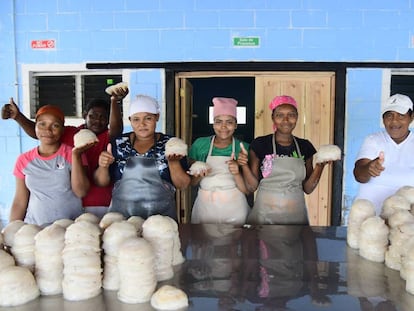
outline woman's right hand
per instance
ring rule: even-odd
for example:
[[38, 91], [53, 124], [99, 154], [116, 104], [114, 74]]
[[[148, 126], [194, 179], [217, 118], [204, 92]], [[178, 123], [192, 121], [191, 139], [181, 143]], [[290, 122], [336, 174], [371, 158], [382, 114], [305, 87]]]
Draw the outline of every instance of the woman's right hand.
[[243, 144], [244, 143], [240, 143], [241, 151], [238, 156], [237, 161], [238, 165], [240, 166], [244, 166], [248, 164], [248, 153]]
[[1, 114], [2, 119], [16, 119], [17, 115], [19, 114], [19, 110], [16, 104], [14, 103], [13, 98], [10, 98], [9, 103], [4, 105], [2, 108], [1, 113]]
[[100, 167], [108, 168], [115, 160], [115, 159], [112, 154], [112, 147], [110, 142], [107, 146], [107, 150], [106, 151], [102, 151], [99, 157], [99, 162], [98, 162]]

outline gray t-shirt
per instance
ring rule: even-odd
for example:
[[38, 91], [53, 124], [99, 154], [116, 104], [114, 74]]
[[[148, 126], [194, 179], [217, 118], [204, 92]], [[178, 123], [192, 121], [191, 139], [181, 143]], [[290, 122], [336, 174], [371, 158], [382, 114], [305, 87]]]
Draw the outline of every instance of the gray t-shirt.
[[82, 213], [82, 204], [81, 199], [74, 194], [71, 187], [72, 149], [69, 145], [62, 144], [58, 151], [54, 154], [48, 157], [42, 157], [35, 148], [25, 153], [21, 154], [18, 158], [13, 172], [16, 177], [25, 179], [26, 186], [30, 192], [26, 215], [24, 221], [31, 224], [46, 225], [51, 223], [58, 219], [67, 218], [74, 219]]

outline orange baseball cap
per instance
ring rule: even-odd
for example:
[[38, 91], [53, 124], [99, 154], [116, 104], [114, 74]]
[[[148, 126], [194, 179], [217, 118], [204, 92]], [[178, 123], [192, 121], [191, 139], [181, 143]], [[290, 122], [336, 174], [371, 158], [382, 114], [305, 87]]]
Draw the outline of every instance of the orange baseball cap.
[[65, 120], [65, 118], [64, 114], [61, 109], [57, 106], [51, 105], [45, 105], [41, 107], [37, 111], [35, 120], [36, 119], [41, 115], [44, 114], [50, 114], [55, 116], [56, 117], [64, 124]]

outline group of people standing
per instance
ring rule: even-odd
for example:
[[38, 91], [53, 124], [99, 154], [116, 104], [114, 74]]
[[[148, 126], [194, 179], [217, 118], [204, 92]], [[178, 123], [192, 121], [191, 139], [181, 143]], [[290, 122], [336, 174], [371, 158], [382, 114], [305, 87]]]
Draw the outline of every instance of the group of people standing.
[[[298, 106], [296, 100], [290, 96], [275, 96], [269, 105], [274, 128], [274, 133], [265, 136], [257, 137], [249, 145], [234, 138], [234, 133], [237, 127], [236, 100], [229, 98], [213, 98], [214, 121], [213, 126], [215, 136], [198, 138], [191, 147], [189, 155], [190, 161], [206, 161], [212, 169], [192, 177], [193, 185], [199, 181], [200, 185], [192, 213], [192, 223], [200, 223], [219, 222], [241, 224], [247, 223], [252, 224], [308, 224], [308, 217], [304, 194], [312, 192], [317, 185], [326, 162], [313, 165], [313, 155], [317, 152], [310, 141], [292, 135], [298, 119]], [[246, 199], [246, 194], [253, 193], [257, 190], [254, 206], [250, 208]]]
[[[155, 131], [160, 115], [160, 109], [156, 99], [143, 95], [136, 96], [131, 100], [128, 115], [132, 129], [130, 133], [123, 133], [122, 118], [118, 102], [129, 93], [120, 87], [112, 94], [110, 105], [100, 101], [92, 101], [85, 111], [85, 124], [79, 127], [64, 126], [65, 116], [57, 106], [45, 105], [38, 110], [34, 122], [24, 116], [13, 101], [3, 107], [2, 114], [4, 119], [10, 118], [16, 120], [29, 136], [39, 139], [39, 146], [19, 156], [14, 171], [16, 179], [16, 191], [11, 210], [10, 221], [18, 219], [44, 226], [60, 218], [74, 218], [86, 211], [101, 217], [108, 211], [120, 212], [126, 216], [137, 215], [145, 218], [154, 214], [167, 215], [177, 220], [175, 189], [185, 189], [191, 184], [199, 187], [192, 211], [191, 223], [270, 224], [309, 224], [304, 195], [311, 193], [315, 189], [325, 166], [328, 162], [313, 164], [313, 156], [317, 151], [310, 141], [292, 135], [298, 119], [298, 106], [296, 100], [288, 95], [276, 96], [269, 105], [275, 131], [269, 135], [258, 137], [249, 144], [233, 137], [237, 127], [237, 99], [218, 97], [213, 98], [214, 121], [213, 125], [214, 135], [196, 139], [189, 149], [188, 156], [181, 154], [165, 154], [165, 146], [172, 136]], [[98, 141], [74, 148], [73, 136], [84, 127], [97, 134]], [[189, 174], [189, 167], [196, 161], [206, 162], [209, 168], [193, 175]], [[255, 202], [251, 208], [245, 197], [257, 190]]]

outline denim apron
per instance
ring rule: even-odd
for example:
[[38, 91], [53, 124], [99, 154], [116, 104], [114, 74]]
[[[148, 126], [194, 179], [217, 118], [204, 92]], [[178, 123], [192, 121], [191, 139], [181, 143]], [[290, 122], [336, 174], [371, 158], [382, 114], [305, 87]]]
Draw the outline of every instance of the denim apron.
[[121, 179], [115, 183], [112, 195], [112, 201], [110, 206], [108, 212], [117, 212], [121, 213], [126, 217], [135, 216], [139, 216], [145, 219], [152, 215], [158, 214], [171, 217], [177, 221], [177, 215], [175, 203], [175, 190], [174, 186], [167, 182], [162, 180], [159, 174], [155, 157], [131, 156], [127, 161], [125, 165], [123, 174]]

